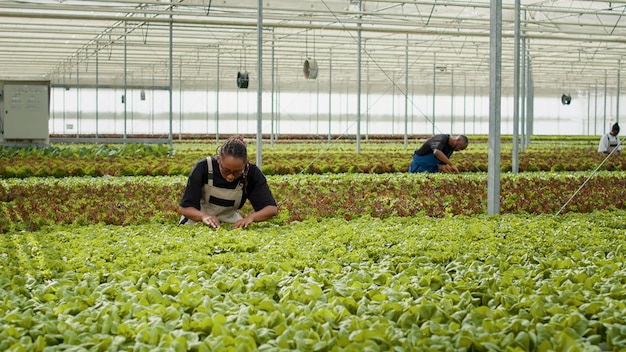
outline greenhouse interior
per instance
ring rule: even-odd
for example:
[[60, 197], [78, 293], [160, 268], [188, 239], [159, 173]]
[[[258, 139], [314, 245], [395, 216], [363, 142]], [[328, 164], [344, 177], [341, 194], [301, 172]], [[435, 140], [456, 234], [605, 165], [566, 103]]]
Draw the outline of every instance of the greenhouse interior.
[[621, 114], [621, 60], [626, 52], [626, 0], [0, 0], [0, 351], [21, 352], [91, 351], [260, 352], [584, 352], [626, 351], [626, 164]]
[[[386, 135], [450, 133], [488, 134], [491, 86], [498, 89], [502, 133], [569, 135], [602, 135], [620, 118], [621, 59], [625, 51], [622, 2], [580, 1], [499, 1], [501, 14], [493, 13], [490, 1], [423, 1], [315, 0], [266, 2], [247, 0], [121, 1], [35, 0], [31, 1], [0, 1], [3, 32], [0, 81], [4, 85], [33, 82], [37, 86], [48, 85], [48, 93], [35, 100], [49, 113], [47, 129], [51, 136], [76, 138], [114, 136], [175, 138], [190, 134], [338, 135]], [[19, 139], [22, 131], [11, 132], [20, 119], [2, 109], [2, 124], [8, 128], [6, 140]], [[491, 38], [497, 32], [501, 44], [491, 49]], [[498, 77], [498, 87], [490, 84], [491, 74]]]

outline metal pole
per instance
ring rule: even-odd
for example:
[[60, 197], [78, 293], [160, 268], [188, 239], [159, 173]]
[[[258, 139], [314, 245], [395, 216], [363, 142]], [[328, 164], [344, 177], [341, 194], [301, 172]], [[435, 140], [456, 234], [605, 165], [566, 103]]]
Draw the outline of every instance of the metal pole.
[[473, 88], [473, 122], [472, 133], [475, 134], [476, 134], [476, 81], [474, 81]]
[[607, 92], [606, 83], [607, 79], [606, 74], [606, 70], [604, 70], [604, 112], [604, 119], [602, 123], [602, 130], [605, 131], [601, 133], [606, 133], [606, 106]]
[[520, 73], [520, 0], [515, 0], [515, 18], [514, 49], [514, 93], [513, 116], [513, 125], [512, 148], [512, 173], [519, 173], [519, 152], [518, 147], [519, 143], [518, 141], [519, 119], [519, 99]]
[[531, 144], [530, 143], [530, 138], [533, 134], [534, 126], [534, 91], [532, 75], [532, 68], [530, 58], [529, 56], [527, 59], [527, 97], [526, 101], [527, 107], [527, 119], [526, 140], [527, 145]]
[[617, 87], [616, 115], [616, 122], [619, 123], [620, 118], [620, 105], [621, 85], [621, 59], [622, 58], [618, 59], [617, 80]]
[[366, 64], [366, 140], [369, 140], [370, 114], [370, 78], [369, 61], [367, 61]]
[[256, 163], [260, 170], [262, 167], [262, 128], [263, 106], [262, 102], [263, 84], [262, 66], [263, 62], [262, 58], [263, 48], [263, 16], [262, 12], [263, 4], [262, 0], [258, 0], [257, 36], [257, 69], [258, 73], [257, 104], [257, 134], [256, 141], [257, 145], [256, 152]]
[[275, 108], [275, 101], [274, 103], [275, 97], [275, 62], [274, 29], [272, 29], [272, 55], [271, 59], [272, 61], [271, 65], [272, 69], [271, 74], [271, 116], [270, 115], [271, 123], [270, 143], [272, 147], [274, 144], [274, 130]]
[[607, 87], [606, 80], [607, 82], [606, 70], [604, 70], [604, 100], [603, 98], [604, 104], [604, 114], [603, 112], [604, 119], [602, 123], [602, 130], [605, 131], [601, 133], [606, 133], [606, 109], [607, 91]]
[[357, 124], [356, 147], [356, 153], [360, 155], [361, 147], [360, 142], [361, 114], [361, 82], [362, 78], [361, 61], [361, 47], [362, 43], [361, 18], [361, 13], [363, 9], [361, 0], [359, 0], [359, 21], [357, 24], [358, 45], [357, 50], [357, 62], [358, 60], [357, 69], [357, 102], [356, 106], [357, 110], [356, 112], [357, 116]]
[[76, 94], [77, 95], [76, 99], [77, 105], [76, 104], [77, 109], [76, 114], [76, 138], [79, 138], [80, 130], [80, 116], [81, 118], [80, 110], [81, 112], [80, 105], [80, 87], [79, 82], [80, 84], [79, 75], [79, 61], [77, 61], [76, 70], [76, 81], [77, 85]]
[[598, 97], [598, 89], [597, 80], [596, 80], [595, 84], [595, 88], [594, 107], [594, 135], [597, 135], [597, 115]]
[[155, 133], [154, 128], [155, 107], [155, 92], [154, 88], [155, 84], [155, 73], [154, 64], [152, 67], [152, 79], [151, 100], [151, 133], [153, 134]]
[[95, 91], [95, 124], [96, 122], [95, 131], [95, 138], [97, 139], [99, 135], [99, 121], [98, 123], [99, 117], [99, 62], [99, 42], [96, 42], [95, 65], [96, 66], [95, 71], [95, 76], [96, 74], [95, 80], [96, 84]]
[[404, 123], [404, 144], [405, 149], [408, 145], [408, 102], [409, 104], [408, 96], [409, 82], [408, 57], [409, 45], [408, 32], [406, 35], [405, 58], [405, 89], [404, 94], [405, 98], [404, 107], [405, 120]]
[[123, 135], [123, 139], [126, 140], [127, 136], [127, 79], [127, 20], [124, 23], [124, 81], [123, 100], [124, 118]]
[[[66, 93], [68, 89], [68, 86], [65, 86], [65, 90], [64, 88], [63, 93], [62, 114], [62, 133], [65, 138], [66, 130], [66, 124], [65, 120], [66, 116]], [[65, 83], [65, 70], [63, 73], [63, 83]]]
[[220, 109], [220, 82], [221, 84], [220, 77], [220, 48], [218, 45], [217, 49], [216, 76], [216, 130], [215, 135], [216, 139], [216, 143], [219, 143], [219, 131]]
[[[415, 110], [415, 104], [411, 104], [411, 114], [410, 112], [411, 120], [411, 124], [410, 122], [411, 128], [411, 134], [414, 134], [415, 124], [415, 113], [414, 108]], [[414, 102], [415, 100], [415, 83], [413, 80], [412, 84], [413, 83], [411, 90], [411, 102]]]
[[[275, 134], [274, 137], [276, 141], [280, 135], [280, 131], [281, 111], [280, 109], [281, 105], [281, 97], [282, 99], [280, 84], [280, 77], [276, 77], [275, 79], [276, 83], [276, 99], [275, 104], [277, 109], [276, 111], [276, 115]], [[276, 66], [278, 66], [278, 60], [276, 60]]]
[[180, 142], [182, 139], [182, 127], [183, 113], [184, 115], [183, 108], [183, 82], [182, 77], [183, 75], [182, 70], [183, 64], [182, 59], [182, 55], [179, 59], [179, 134], [178, 138]]
[[329, 49], [329, 80], [328, 107], [328, 141], [331, 141], [332, 138], [331, 133], [332, 108], [332, 49]]
[[391, 125], [392, 129], [392, 135], [395, 135], [395, 105], [396, 107], [395, 100], [395, 91], [396, 85], [395, 76], [395, 72], [393, 73], [392, 90], [392, 121]]
[[436, 102], [436, 53], [434, 53], [433, 72], [433, 87], [432, 108], [432, 135], [436, 134], [435, 133], [435, 120], [436, 116], [435, 112]]
[[320, 108], [319, 85], [319, 79], [316, 79], [316, 125], [316, 136], [319, 135], [319, 119], [320, 115], [319, 112]]
[[527, 115], [526, 108], [526, 93], [526, 76], [527, 72], [526, 67], [527, 63], [526, 56], [526, 39], [522, 37], [521, 32], [522, 32], [521, 23], [521, 16], [523, 15], [525, 20], [527, 13], [525, 9], [522, 13], [520, 9], [519, 13], [516, 17], [520, 21], [519, 30], [519, 45], [519, 54], [517, 57], [519, 61], [519, 91], [517, 100], [519, 104], [517, 110], [519, 113], [520, 118], [519, 123], [519, 132], [517, 141], [519, 146], [519, 151], [524, 152], [526, 147], [526, 133], [527, 135], [526, 122]]
[[241, 89], [242, 88], [238, 88], [236, 91], [236, 116], [235, 133], [238, 134], [239, 132], [239, 110], [240, 106], [239, 101], [239, 93]]
[[463, 126], [462, 133], [464, 134], [468, 133], [466, 131], [466, 121], [467, 115], [466, 111], [467, 107], [467, 79], [465, 74], [464, 76], [464, 86], [463, 105]]
[[210, 82], [207, 76], [206, 79], [206, 109], [205, 113], [206, 125], [206, 131], [207, 137], [208, 139], [209, 131], [209, 110], [210, 106], [209, 101], [209, 94], [210, 88], [209, 86]]
[[[173, 16], [174, 15], [170, 14], [169, 31], [169, 80], [168, 84], [169, 102], [169, 133], [168, 137], [170, 146], [171, 147], [173, 143]], [[170, 11], [173, 11], [173, 6], [170, 6]], [[169, 1], [173, 3], [173, 0]]]
[[590, 129], [591, 111], [591, 106], [590, 108], [591, 102], [591, 89], [590, 87], [587, 93], [588, 98], [587, 103], [587, 134], [589, 137], [590, 133]]
[[451, 69], [451, 92], [450, 96], [451, 98], [451, 102], [450, 107], [451, 105], [451, 109], [450, 120], [451, 118], [450, 125], [450, 133], [453, 133], [454, 115], [454, 71], [455, 70]]
[[[520, 76], [521, 84], [520, 98], [521, 106], [521, 117], [520, 121], [521, 125], [521, 151], [524, 152], [527, 144], [527, 138], [528, 130], [526, 126], [527, 114], [526, 106], [527, 92], [527, 77], [529, 70], [526, 69], [528, 62], [526, 55], [526, 39], [522, 37], [521, 42], [522, 47], [520, 59], [521, 63], [521, 72]], [[526, 13], [524, 11], [524, 16]]]
[[490, 83], [489, 139], [488, 144], [488, 215], [494, 215], [499, 214], [500, 198], [500, 134], [501, 112], [501, 67], [502, 45], [502, 0], [490, 0], [490, 73], [489, 77]]

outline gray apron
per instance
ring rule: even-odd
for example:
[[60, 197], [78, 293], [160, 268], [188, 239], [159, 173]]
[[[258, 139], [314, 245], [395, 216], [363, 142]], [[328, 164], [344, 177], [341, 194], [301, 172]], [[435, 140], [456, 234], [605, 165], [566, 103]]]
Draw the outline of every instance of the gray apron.
[[[235, 189], [230, 189], [215, 187], [213, 183], [214, 176], [213, 169], [212, 157], [207, 157], [208, 169], [208, 183], [202, 186], [202, 196], [200, 201], [201, 211], [209, 215], [217, 217], [221, 222], [230, 223], [234, 223], [243, 218], [239, 212], [239, 206], [240, 206], [243, 194], [243, 182], [239, 182]], [[234, 201], [233, 206], [229, 206], [227, 207], [214, 204], [209, 202], [211, 196], [221, 199]], [[181, 217], [181, 224], [194, 224], [197, 222], [188, 218], [186, 222], [182, 221], [184, 217]]]

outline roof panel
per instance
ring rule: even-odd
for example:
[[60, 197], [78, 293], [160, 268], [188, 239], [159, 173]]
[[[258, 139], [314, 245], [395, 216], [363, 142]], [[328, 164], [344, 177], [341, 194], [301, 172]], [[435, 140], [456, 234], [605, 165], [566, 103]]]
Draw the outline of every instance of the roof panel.
[[[91, 85], [95, 84], [122, 85], [130, 77], [138, 85], [166, 84], [171, 67], [176, 84], [202, 88], [219, 83], [226, 89], [234, 88], [232, 82], [238, 70], [245, 70], [255, 77], [259, 36], [257, 32], [258, 0], [97, 1], [81, 0], [0, 0], [0, 45], [7, 49], [0, 53], [1, 79], [50, 79], [56, 84]], [[358, 36], [361, 32], [362, 68], [368, 82], [403, 81], [407, 65], [414, 89], [427, 89], [437, 68], [446, 68], [439, 73], [442, 86], [446, 85], [441, 72], [482, 88], [488, 85], [490, 6], [489, 0], [368, 1], [344, 0], [308, 0], [290, 1], [264, 0], [263, 5], [263, 71], [273, 73], [281, 80], [281, 89], [297, 90], [308, 83], [302, 77], [302, 62], [308, 58], [315, 58], [320, 66], [319, 82], [344, 79], [346, 86], [354, 85], [357, 69]], [[566, 80], [581, 87], [589, 87], [606, 77], [609, 88], [617, 85], [615, 72], [619, 69], [626, 47], [626, 25], [622, 19], [626, 9], [623, 1], [612, 2], [554, 0], [552, 1], [521, 1], [521, 24], [523, 44], [532, 65], [536, 93], [558, 89]], [[504, 89], [512, 87], [515, 9], [513, 0], [504, 0], [503, 5], [502, 76]], [[264, 74], [268, 86], [272, 75]]]

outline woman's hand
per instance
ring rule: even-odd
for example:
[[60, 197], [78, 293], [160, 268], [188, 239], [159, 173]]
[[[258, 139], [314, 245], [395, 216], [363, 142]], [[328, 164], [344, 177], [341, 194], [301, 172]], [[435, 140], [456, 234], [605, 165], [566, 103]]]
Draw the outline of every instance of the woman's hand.
[[258, 222], [265, 221], [278, 214], [278, 208], [275, 206], [266, 206], [258, 211], [252, 212], [246, 217], [234, 223], [233, 229], [241, 228], [245, 228], [249, 225], [254, 222]]
[[214, 228], [219, 228], [220, 226], [220, 222], [218, 218], [214, 216], [206, 215], [205, 214], [202, 218], [202, 222], [206, 225], [210, 226]]
[[249, 216], [247, 217], [242, 219], [235, 222], [232, 228], [234, 229], [241, 228], [245, 228], [249, 225], [254, 222], [253, 218]]

